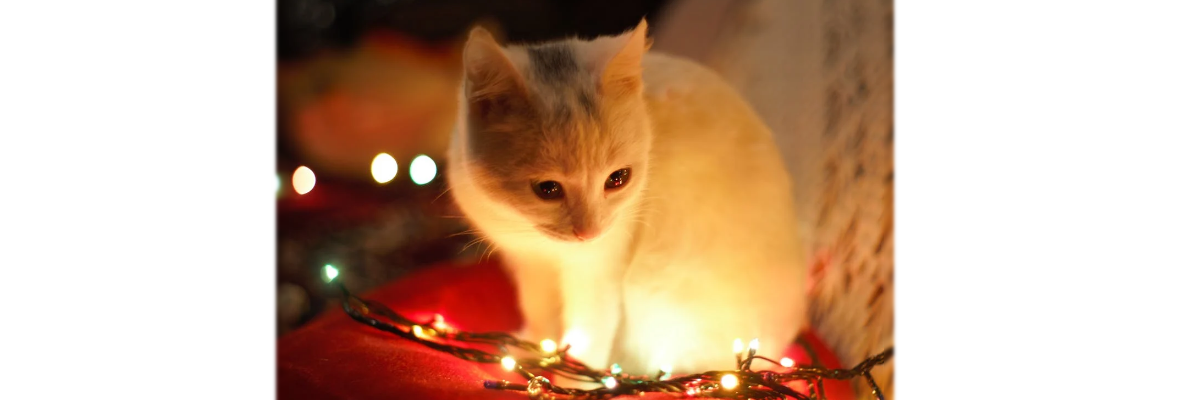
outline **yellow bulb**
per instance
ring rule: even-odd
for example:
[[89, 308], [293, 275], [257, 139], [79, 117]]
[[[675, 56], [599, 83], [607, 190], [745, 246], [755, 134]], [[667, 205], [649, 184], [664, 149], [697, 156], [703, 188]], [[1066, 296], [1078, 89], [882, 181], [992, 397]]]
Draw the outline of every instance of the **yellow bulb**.
[[516, 362], [511, 356], [506, 356], [502, 358], [501, 363], [504, 369], [511, 371], [515, 368]]
[[327, 282], [331, 282], [340, 274], [337, 268], [329, 264], [326, 264], [323, 269]]
[[733, 389], [737, 387], [739, 383], [737, 376], [730, 374], [725, 374], [721, 379], [721, 384], [723, 388], [728, 389]]
[[787, 357], [784, 357], [780, 360], [780, 364], [784, 367], [790, 368], [794, 366], [795, 362], [791, 359]]
[[421, 326], [417, 325], [413, 325], [412, 330], [415, 336], [419, 337], [420, 338], [425, 338], [425, 334], [423, 329]]
[[553, 340], [549, 339], [544, 339], [541, 343], [541, 347], [543, 351], [547, 353], [551, 353], [557, 350], [557, 344]]
[[750, 341], [748, 346], [749, 350], [757, 352], [759, 347], [759, 340], [760, 339], [756, 338]]
[[398, 165], [395, 159], [387, 153], [379, 153], [373, 160], [371, 166], [371, 172], [374, 179], [379, 183], [386, 183], [394, 179], [398, 171]]
[[437, 171], [436, 163], [429, 157], [425, 155], [419, 155], [412, 160], [409, 171], [411, 180], [418, 185], [424, 185], [432, 181], [436, 175]]
[[577, 355], [587, 350], [590, 343], [586, 334], [582, 330], [576, 329], [571, 329], [563, 336], [562, 341], [563, 345], [569, 345], [571, 349], [567, 352], [573, 355]]
[[617, 384], [617, 380], [613, 377], [609, 376], [605, 376], [607, 377], [602, 378], [602, 381], [605, 386], [605, 387], [610, 389], [615, 388]]
[[316, 181], [315, 173], [309, 168], [305, 166], [300, 166], [295, 171], [293, 175], [292, 181], [294, 189], [298, 194], [303, 195], [310, 192], [315, 187]]
[[441, 330], [445, 330], [449, 327], [444, 321], [443, 315], [439, 314], [434, 314], [434, 320], [432, 324], [435, 329]]
[[734, 354], [742, 353], [744, 349], [744, 345], [741, 339], [739, 338], [735, 338], [733, 342], [732, 349]]

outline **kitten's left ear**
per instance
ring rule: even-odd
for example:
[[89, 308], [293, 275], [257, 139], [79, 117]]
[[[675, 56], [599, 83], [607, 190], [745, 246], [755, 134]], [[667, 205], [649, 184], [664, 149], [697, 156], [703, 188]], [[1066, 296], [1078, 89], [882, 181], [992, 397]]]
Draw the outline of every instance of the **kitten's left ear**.
[[602, 93], [618, 96], [631, 93], [640, 93], [642, 86], [642, 68], [641, 64], [644, 53], [648, 50], [650, 44], [646, 36], [648, 27], [646, 20], [643, 18], [635, 28], [627, 34], [626, 41], [619, 50], [605, 66], [601, 76], [600, 89]]

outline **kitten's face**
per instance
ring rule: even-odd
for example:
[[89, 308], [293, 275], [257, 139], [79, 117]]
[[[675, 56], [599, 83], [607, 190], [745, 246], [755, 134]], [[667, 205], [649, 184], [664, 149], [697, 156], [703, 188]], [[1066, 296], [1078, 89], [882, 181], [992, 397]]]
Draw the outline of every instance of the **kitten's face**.
[[[592, 54], [583, 42], [560, 43], [529, 48], [501, 49], [486, 37], [471, 36], [464, 59], [468, 71], [465, 86], [468, 96], [468, 176], [493, 200], [516, 210], [523, 220], [512, 222], [556, 240], [570, 242], [588, 241], [608, 234], [614, 221], [633, 212], [646, 181], [651, 138], [650, 126], [641, 97], [640, 57], [645, 45], [637, 39], [628, 55], [623, 45], [608, 53]], [[616, 65], [623, 55], [636, 56], [638, 63]]]

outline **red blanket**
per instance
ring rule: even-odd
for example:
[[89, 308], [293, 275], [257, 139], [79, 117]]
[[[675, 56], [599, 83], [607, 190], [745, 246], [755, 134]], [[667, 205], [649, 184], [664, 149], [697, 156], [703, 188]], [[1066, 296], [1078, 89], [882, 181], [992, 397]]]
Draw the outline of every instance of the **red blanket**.
[[[438, 400], [459, 399], [528, 399], [523, 392], [491, 390], [483, 387], [483, 380], [505, 379], [515, 382], [525, 382], [522, 378], [495, 365], [473, 363], [453, 357], [354, 321], [338, 307], [327, 311], [307, 325], [278, 340], [278, 398], [283, 399], [420, 399]], [[429, 268], [361, 296], [384, 304], [412, 320], [425, 321], [434, 313], [442, 314], [450, 326], [467, 331], [516, 331], [522, 323], [512, 284], [496, 263], [463, 266], [447, 264]], [[804, 338], [814, 345], [818, 357], [825, 367], [842, 367], [831, 352], [810, 332], [803, 332]], [[827, 381], [825, 387], [830, 400], [843, 400], [852, 398], [849, 383], [842, 381]], [[802, 364], [809, 364], [810, 360], [799, 346], [793, 346], [784, 354]], [[646, 394], [642, 399], [663, 399], [671, 396]]]

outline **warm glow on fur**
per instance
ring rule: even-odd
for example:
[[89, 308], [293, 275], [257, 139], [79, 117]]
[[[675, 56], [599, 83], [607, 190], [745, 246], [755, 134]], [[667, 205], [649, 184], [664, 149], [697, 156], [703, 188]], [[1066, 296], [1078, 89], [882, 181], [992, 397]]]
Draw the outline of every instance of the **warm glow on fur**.
[[[646, 51], [645, 22], [627, 34], [588, 41], [573, 39], [529, 46], [501, 46], [487, 33], [475, 30], [464, 49], [464, 82], [459, 124], [452, 139], [447, 176], [453, 196], [474, 227], [496, 246], [517, 283], [521, 306], [527, 323], [522, 334], [530, 339], [555, 338], [589, 366], [620, 363], [628, 374], [653, 374], [665, 365], [682, 373], [730, 367], [729, 338], [758, 337], [762, 353], [779, 354], [799, 331], [806, 312], [803, 302], [804, 261], [789, 179], [769, 131], [733, 89], [711, 71], [692, 62]], [[561, 198], [541, 198], [534, 190], [540, 182], [555, 182], [563, 189]], [[616, 189], [605, 188], [606, 178], [623, 167], [630, 170], [628, 182]], [[771, 290], [762, 290], [761, 282], [772, 282]]]

